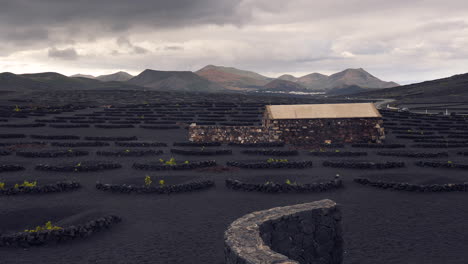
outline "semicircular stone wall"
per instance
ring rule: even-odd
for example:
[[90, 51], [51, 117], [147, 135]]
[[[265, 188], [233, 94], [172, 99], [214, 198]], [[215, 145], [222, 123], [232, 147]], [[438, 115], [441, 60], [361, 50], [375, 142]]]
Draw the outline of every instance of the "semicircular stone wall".
[[229, 226], [224, 235], [225, 243], [225, 259], [227, 264], [266, 264], [270, 263], [281, 264], [309, 263], [332, 264], [342, 263], [343, 255], [343, 244], [341, 224], [341, 214], [336, 202], [326, 199], [319, 201], [283, 207], [278, 207], [248, 214], [236, 220]]

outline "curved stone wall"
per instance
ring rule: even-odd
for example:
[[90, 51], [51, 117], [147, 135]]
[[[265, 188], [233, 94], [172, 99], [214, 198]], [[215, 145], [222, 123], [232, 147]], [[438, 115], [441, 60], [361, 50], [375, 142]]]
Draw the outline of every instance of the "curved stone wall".
[[227, 264], [247, 264], [272, 263], [279, 264], [312, 263], [335, 264], [342, 263], [343, 253], [343, 243], [341, 225], [341, 214], [335, 202], [327, 199], [319, 201], [283, 207], [278, 207], [248, 214], [234, 221], [228, 228], [224, 235], [225, 243], [225, 258]]

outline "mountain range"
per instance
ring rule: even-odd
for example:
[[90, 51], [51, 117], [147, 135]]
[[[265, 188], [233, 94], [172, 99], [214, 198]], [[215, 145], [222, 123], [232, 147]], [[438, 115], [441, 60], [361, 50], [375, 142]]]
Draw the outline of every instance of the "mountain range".
[[106, 75], [101, 75], [96, 77], [92, 75], [78, 74], [76, 74], [69, 77], [79, 77], [91, 79], [94, 79], [105, 82], [114, 81], [124, 82], [129, 80], [134, 77], [134, 76], [126, 72], [120, 71], [115, 73]]
[[313, 73], [300, 77], [295, 77], [291, 75], [283, 75], [277, 78], [279, 79], [286, 80], [298, 83], [311, 90], [321, 90], [326, 91], [332, 89], [341, 88], [345, 88], [351, 86], [358, 86], [362, 88], [387, 88], [399, 86], [399, 84], [392, 82], [386, 82], [379, 79], [369, 73], [361, 68], [356, 69], [347, 69], [343, 71], [333, 74], [329, 76], [323, 74], [317, 73]]
[[349, 91], [356, 92], [360, 89], [393, 87], [399, 85], [392, 82], [384, 82], [362, 69], [348, 69], [329, 76], [317, 73], [313, 73], [300, 77], [295, 77], [291, 75], [283, 75], [278, 78], [272, 78], [250, 71], [228, 67], [209, 65], [195, 72], [185, 71], [159, 71], [147, 69], [135, 77], [125, 72], [118, 72], [113, 74], [96, 76], [79, 74], [68, 77], [57, 73], [20, 74], [6, 73], [0, 74], [0, 90], [65, 89], [146, 89], [164, 91], [224, 92], [229, 91], [334, 91], [338, 89], [345, 89], [349, 94]]

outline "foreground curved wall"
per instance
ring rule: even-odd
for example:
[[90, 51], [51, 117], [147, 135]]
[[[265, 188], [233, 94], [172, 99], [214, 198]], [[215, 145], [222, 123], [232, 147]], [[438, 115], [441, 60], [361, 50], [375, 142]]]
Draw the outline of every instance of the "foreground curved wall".
[[323, 200], [314, 202], [282, 207], [273, 208], [268, 210], [254, 212], [246, 215], [234, 221], [225, 232], [225, 259], [228, 264], [261, 264], [273, 263], [278, 264], [309, 263], [332, 264], [342, 263], [343, 251], [343, 243], [341, 225], [341, 215], [336, 203], [330, 200]]

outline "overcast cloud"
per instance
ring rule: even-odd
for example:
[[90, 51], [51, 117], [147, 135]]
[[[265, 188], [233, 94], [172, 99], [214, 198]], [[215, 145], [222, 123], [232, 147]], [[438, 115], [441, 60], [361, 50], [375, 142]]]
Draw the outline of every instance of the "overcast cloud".
[[136, 74], [147, 68], [162, 70], [196, 70], [208, 64], [231, 66], [255, 71], [274, 77], [286, 73], [300, 75], [315, 72], [328, 74], [348, 68], [364, 68], [381, 79], [405, 83], [433, 79], [468, 72], [468, 2], [460, 0], [393, 0], [329, 0], [325, 1], [305, 0], [131, 0], [79, 0], [75, 1], [53, 0], [0, 0], [0, 40], [2, 44], [0, 51], [0, 70], [18, 73], [56, 71], [65, 74], [77, 73], [99, 75], [121, 70]]

